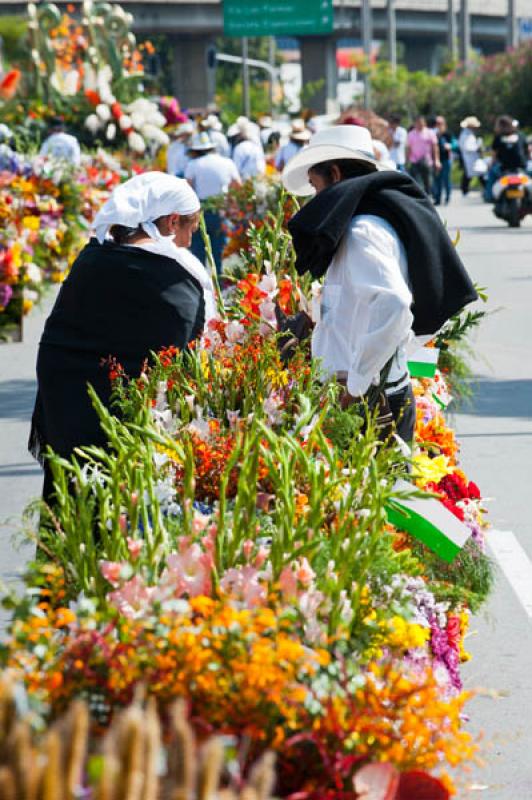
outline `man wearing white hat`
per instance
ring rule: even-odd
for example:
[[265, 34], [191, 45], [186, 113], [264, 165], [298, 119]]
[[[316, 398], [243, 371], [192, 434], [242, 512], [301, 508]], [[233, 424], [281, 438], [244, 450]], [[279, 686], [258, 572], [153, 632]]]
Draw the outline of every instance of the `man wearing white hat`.
[[289, 137], [289, 141], [280, 148], [277, 153], [275, 159], [275, 165], [278, 170], [282, 171], [291, 159], [309, 142], [311, 134], [306, 128], [303, 120], [293, 120]]
[[218, 154], [225, 157], [230, 157], [230, 148], [228, 140], [223, 131], [223, 127], [219, 117], [215, 114], [210, 114], [200, 122], [200, 130], [207, 132], [215, 146], [215, 149]]
[[263, 148], [260, 142], [260, 135], [257, 126], [245, 117], [240, 117], [234, 125], [229, 128], [228, 135], [235, 143], [232, 155], [233, 160], [243, 180], [265, 173], [266, 167]]
[[[206, 131], [193, 136], [190, 145], [190, 152], [191, 158], [187, 165], [185, 172], [185, 177], [193, 188], [201, 201], [220, 196], [225, 194], [231, 184], [240, 184], [240, 177], [234, 162], [229, 158], [222, 156], [216, 152], [216, 146]], [[204, 216], [207, 232], [210, 236], [213, 255], [218, 274], [221, 274], [223, 249], [225, 245], [225, 235], [223, 231], [220, 212], [214, 209], [205, 209]], [[201, 232], [197, 231], [193, 236], [191, 248], [193, 254], [203, 263], [205, 262], [205, 248]]]
[[325, 275], [321, 298], [321, 316], [312, 336], [312, 355], [321, 360], [324, 377], [334, 377], [345, 386], [344, 405], [367, 394], [371, 387], [379, 387], [379, 409], [386, 408], [386, 398], [399, 434], [406, 442], [412, 440], [415, 422], [415, 405], [407, 365], [407, 350], [415, 334], [429, 339], [449, 317], [477, 298], [477, 294], [429, 198], [408, 175], [381, 166], [375, 157], [370, 132], [364, 127], [353, 125], [340, 125], [316, 133], [307, 146], [292, 159], [283, 172], [283, 184], [296, 195], [316, 195], [290, 221], [289, 226], [297, 256], [296, 268], [301, 275], [308, 271], [316, 281]]
[[190, 121], [181, 123], [171, 134], [172, 141], [167, 150], [167, 172], [172, 175], [179, 177], [184, 177], [185, 169], [189, 159], [188, 150], [188, 144], [194, 132], [194, 124]]

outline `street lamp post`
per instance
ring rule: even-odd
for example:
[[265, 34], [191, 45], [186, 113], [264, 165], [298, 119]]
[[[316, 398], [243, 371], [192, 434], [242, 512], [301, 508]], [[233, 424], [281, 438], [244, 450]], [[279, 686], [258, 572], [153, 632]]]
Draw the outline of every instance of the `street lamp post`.
[[465, 63], [469, 62], [469, 57], [471, 45], [471, 32], [470, 23], [469, 0], [461, 0], [461, 11], [460, 18], [461, 16], [460, 35], [460, 58]]
[[388, 55], [392, 71], [395, 74], [397, 67], [397, 40], [396, 19], [395, 0], [387, 0], [387, 16], [388, 38]]
[[447, 19], [448, 25], [447, 29], [448, 33], [448, 47], [450, 59], [453, 64], [456, 61], [457, 53], [456, 43], [457, 33], [455, 6], [454, 0], [448, 0], [447, 11]]
[[364, 107], [368, 109], [371, 107], [371, 86], [369, 69], [371, 56], [372, 32], [372, 24], [370, 0], [362, 0], [361, 11], [361, 22], [363, 49], [366, 57], [366, 70], [363, 77], [364, 89]]
[[248, 52], [248, 37], [242, 37], [242, 68], [243, 90], [243, 115], [249, 118], [250, 114], [250, 92], [249, 75]]
[[507, 43], [508, 47], [512, 48], [517, 46], [517, 35], [516, 12], [516, 5], [515, 0], [508, 0], [508, 11], [507, 16], [508, 24]]

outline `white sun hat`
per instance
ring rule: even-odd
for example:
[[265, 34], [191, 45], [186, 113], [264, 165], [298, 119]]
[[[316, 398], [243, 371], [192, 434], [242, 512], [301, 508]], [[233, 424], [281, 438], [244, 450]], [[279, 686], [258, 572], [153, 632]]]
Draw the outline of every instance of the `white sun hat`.
[[389, 169], [387, 165], [380, 165], [375, 156], [371, 134], [367, 128], [353, 125], [338, 125], [317, 132], [311, 138], [308, 145], [297, 153], [288, 163], [282, 173], [282, 182], [286, 189], [294, 194], [301, 196], [311, 195], [315, 191], [308, 179], [308, 172], [311, 167], [322, 162], [334, 160], [348, 159], [368, 164], [375, 170]]
[[189, 144], [189, 151], [195, 151], [200, 152], [215, 149], [216, 145], [211, 139], [208, 133], [206, 132], [197, 133], [193, 135], [191, 140]]

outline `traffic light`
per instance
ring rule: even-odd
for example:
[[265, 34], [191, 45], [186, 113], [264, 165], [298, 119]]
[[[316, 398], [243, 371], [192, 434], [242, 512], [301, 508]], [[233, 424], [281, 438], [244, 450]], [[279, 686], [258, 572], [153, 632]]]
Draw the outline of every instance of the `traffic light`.
[[207, 67], [211, 69], [215, 69], [217, 62], [217, 51], [215, 46], [212, 45], [207, 48], [206, 58], [207, 60]]

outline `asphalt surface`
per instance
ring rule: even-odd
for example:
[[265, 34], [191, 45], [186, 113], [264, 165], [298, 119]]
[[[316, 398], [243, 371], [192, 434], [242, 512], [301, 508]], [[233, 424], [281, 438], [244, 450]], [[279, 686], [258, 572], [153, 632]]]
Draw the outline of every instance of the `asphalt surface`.
[[[475, 193], [464, 199], [455, 193], [450, 205], [440, 209], [452, 235], [460, 229], [459, 250], [473, 278], [489, 292], [489, 316], [473, 339], [476, 394], [472, 404], [455, 415], [454, 423], [462, 445], [461, 466], [479, 485], [484, 496], [490, 498], [490, 521], [496, 530], [514, 532], [532, 561], [531, 490], [532, 486], [532, 219], [526, 220], [521, 229], [511, 229], [496, 219]], [[532, 623], [505, 577], [499, 574], [496, 589], [483, 614], [474, 619], [467, 645], [474, 658], [465, 669], [466, 686], [490, 690], [469, 704], [470, 728], [476, 735], [482, 734], [484, 765], [466, 777], [458, 796], [486, 800], [532, 800]], [[26, 503], [40, 494], [41, 482], [40, 469], [27, 453], [26, 445], [35, 391], [34, 366], [39, 335], [53, 297], [49, 297], [42, 310], [33, 311], [26, 323], [23, 344], [0, 344], [0, 578], [9, 585], [17, 581], [27, 557], [34, 551], [31, 545], [16, 550], [11, 538], [20, 526], [20, 516]]]

